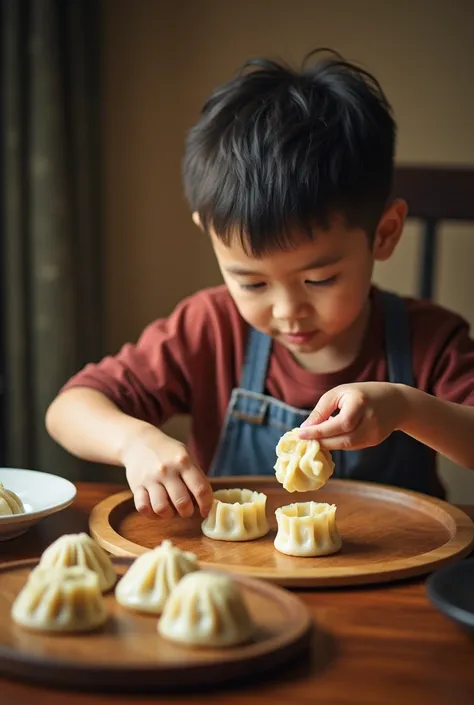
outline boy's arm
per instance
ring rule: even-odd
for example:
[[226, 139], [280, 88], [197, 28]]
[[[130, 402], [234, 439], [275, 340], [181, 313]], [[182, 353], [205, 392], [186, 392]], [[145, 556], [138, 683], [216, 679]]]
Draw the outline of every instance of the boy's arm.
[[450, 402], [428, 394], [417, 389], [400, 385], [400, 393], [404, 400], [404, 411], [400, 425], [401, 430], [460, 465], [474, 470], [474, 407]]
[[116, 355], [104, 357], [100, 362], [87, 365], [69, 380], [48, 409], [46, 423], [49, 434], [69, 452], [87, 460], [116, 465], [122, 464], [121, 454], [128, 439], [150, 428], [158, 429], [173, 415], [189, 413], [191, 393], [189, 380], [195, 377], [192, 357], [186, 353], [192, 343], [207, 351], [203, 340], [194, 341], [195, 334], [190, 322], [197, 312], [183, 301], [167, 319], [159, 319], [145, 328], [136, 344], [125, 343]]
[[144, 432], [151, 424], [123, 413], [117, 406], [102, 393], [94, 389], [83, 387], [73, 387], [62, 392], [51, 404], [46, 415], [46, 429], [54, 440], [72, 454], [88, 461], [118, 466], [123, 464], [122, 459], [123, 451], [130, 439]]
[[82, 458], [93, 461], [124, 466], [137, 510], [149, 515], [157, 514], [163, 518], [171, 518], [176, 512], [183, 517], [193, 515], [193, 498], [196, 502], [202, 515], [206, 516], [212, 502], [212, 490], [208, 480], [189, 455], [183, 444], [168, 436], [154, 426], [124, 413], [103, 394], [93, 389], [76, 387], [65, 391], [56, 398], [47, 411], [46, 420], [47, 430], [54, 439], [70, 452]]
[[[388, 382], [364, 382], [338, 386], [323, 395], [301, 430], [301, 437], [320, 439], [327, 449], [360, 449], [378, 444], [397, 429], [404, 432], [464, 467], [474, 469], [474, 341], [471, 337], [468, 323], [462, 317], [429, 302], [412, 302], [411, 324], [413, 367], [417, 388]], [[337, 416], [330, 416], [338, 411]]]
[[308, 419], [303, 424], [300, 433], [301, 438], [320, 440], [322, 445], [329, 450], [354, 450], [379, 444], [395, 430], [400, 430], [463, 466], [474, 470], [474, 407], [446, 401], [414, 388], [403, 385], [383, 382], [365, 382], [338, 386], [323, 395]]
[[181, 303], [169, 318], [156, 321], [145, 329], [137, 344], [125, 344], [117, 355], [107, 357], [98, 363], [88, 365], [68, 382], [47, 410], [46, 423], [49, 434], [69, 452], [87, 460], [123, 466], [138, 510], [166, 517], [172, 516], [175, 510], [184, 517], [193, 513], [193, 498], [205, 516], [212, 499], [210, 484], [183, 444], [162, 432], [159, 427], [175, 414], [190, 413], [192, 397], [192, 382], [204, 360], [206, 366], [212, 364], [212, 346], [208, 345], [212, 332], [209, 327], [199, 325], [199, 318], [205, 318], [203, 307], [189, 300]]

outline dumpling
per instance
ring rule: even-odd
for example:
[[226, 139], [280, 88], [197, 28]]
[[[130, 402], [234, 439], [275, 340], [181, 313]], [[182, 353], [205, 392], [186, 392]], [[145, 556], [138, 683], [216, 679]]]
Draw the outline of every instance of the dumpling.
[[180, 580], [188, 573], [199, 570], [196, 554], [181, 551], [168, 540], [164, 540], [161, 545], [140, 555], [133, 563], [125, 574], [119, 581], [115, 589], [115, 595], [117, 600], [122, 606], [141, 611], [156, 613], [161, 613], [167, 599]]
[[202, 523], [202, 530], [205, 536], [211, 539], [229, 541], [242, 541], [251, 540], [262, 537], [268, 533], [269, 527], [266, 515], [266, 504], [267, 498], [265, 494], [247, 489], [235, 489], [216, 490], [213, 494], [213, 503], [209, 513]]
[[310, 502], [303, 503], [294, 503], [277, 509], [275, 513], [278, 527], [277, 534], [274, 541], [274, 546], [282, 553], [294, 556], [321, 556], [335, 553], [341, 548], [342, 542], [336, 526], [336, 506], [325, 503]]
[[42, 554], [39, 565], [34, 572], [40, 568], [80, 566], [96, 572], [98, 576], [100, 589], [104, 592], [111, 588], [116, 582], [117, 576], [110, 559], [106, 551], [86, 533], [82, 532], [77, 534], [65, 534], [52, 543]]
[[26, 512], [22, 501], [18, 495], [11, 490], [6, 489], [2, 483], [0, 483], [0, 516], [8, 516], [22, 514]]
[[25, 585], [18, 595], [12, 607], [11, 614], [14, 622], [31, 629], [54, 632], [76, 632], [92, 630], [104, 624], [108, 617], [104, 599], [100, 589], [98, 574], [83, 567], [76, 566], [72, 567], [57, 567], [33, 571]]
[[288, 492], [302, 492], [316, 490], [322, 487], [333, 473], [335, 467], [330, 453], [321, 447], [317, 440], [304, 440], [299, 438], [299, 429], [293, 429], [282, 436], [276, 447], [277, 460], [274, 467], [277, 479]]
[[179, 583], [170, 595], [158, 624], [158, 631], [164, 638], [194, 646], [227, 647], [248, 641], [255, 633], [256, 627], [237, 582], [222, 574], [200, 571], [186, 575]]

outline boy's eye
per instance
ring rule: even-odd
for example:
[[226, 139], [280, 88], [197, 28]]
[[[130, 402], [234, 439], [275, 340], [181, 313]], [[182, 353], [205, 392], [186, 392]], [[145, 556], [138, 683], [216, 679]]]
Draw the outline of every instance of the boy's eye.
[[326, 286], [332, 284], [337, 279], [337, 275], [336, 275], [324, 280], [306, 280], [306, 282], [305, 283], [310, 285], [311, 286]]
[[263, 282], [257, 282], [259, 283], [247, 284], [240, 284], [240, 288], [247, 290], [256, 290], [265, 287], [265, 283]]

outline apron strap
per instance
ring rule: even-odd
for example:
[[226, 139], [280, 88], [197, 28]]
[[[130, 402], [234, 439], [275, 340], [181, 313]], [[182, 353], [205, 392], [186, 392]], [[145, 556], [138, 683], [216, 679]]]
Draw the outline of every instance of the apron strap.
[[384, 310], [386, 354], [388, 370], [388, 382], [397, 383], [414, 386], [414, 382], [412, 362], [411, 340], [409, 320], [404, 299], [393, 292], [381, 291], [382, 303]]
[[272, 340], [270, 336], [264, 334], [249, 326], [249, 331], [246, 348], [240, 384], [240, 388], [253, 392], [263, 394], [265, 390], [265, 386], [268, 364], [270, 356], [272, 344]]

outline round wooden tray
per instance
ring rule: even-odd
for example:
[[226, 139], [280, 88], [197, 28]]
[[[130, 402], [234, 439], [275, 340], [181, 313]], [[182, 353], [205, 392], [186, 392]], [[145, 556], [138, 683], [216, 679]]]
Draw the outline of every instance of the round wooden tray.
[[[306, 607], [295, 595], [270, 584], [241, 576], [233, 576], [239, 583], [251, 613], [258, 626], [257, 634], [250, 643], [231, 648], [191, 648], [175, 644], [162, 638], [157, 631], [157, 616], [143, 615], [125, 609], [117, 603], [112, 589], [105, 597], [110, 616], [108, 623], [98, 630], [87, 634], [44, 634], [25, 629], [15, 624], [10, 615], [11, 607], [19, 591], [25, 583], [30, 571], [38, 564], [38, 560], [28, 560], [2, 565], [0, 569], [0, 671], [8, 676], [65, 688], [101, 690], [105, 689], [134, 691], [149, 690], [179, 690], [220, 683], [281, 668], [285, 662], [292, 660], [308, 646], [311, 640], [312, 622]], [[132, 559], [112, 558], [118, 574], [123, 575]]]
[[[165, 520], [144, 517], [135, 510], [131, 493], [125, 490], [102, 501], [93, 509], [90, 519], [90, 532], [102, 546], [114, 555], [136, 556], [168, 538], [182, 549], [196, 552], [202, 567], [222, 569], [238, 574], [256, 577], [287, 586], [344, 586], [356, 584], [386, 582], [428, 573], [453, 559], [467, 555], [474, 544], [474, 524], [466, 514], [446, 502], [417, 493], [377, 484], [343, 480], [331, 480], [317, 492], [290, 494], [272, 477], [253, 477], [214, 478], [211, 482], [214, 489], [237, 487], [263, 491], [267, 496], [267, 514], [271, 527], [270, 533], [264, 538], [249, 542], [225, 542], [208, 539], [201, 532], [201, 518], [197, 515], [189, 519], [180, 518]], [[290, 557], [279, 553], [273, 545], [276, 529], [275, 508], [289, 503], [310, 500], [337, 504], [337, 524], [344, 543], [340, 552], [327, 557], [307, 558]]]

